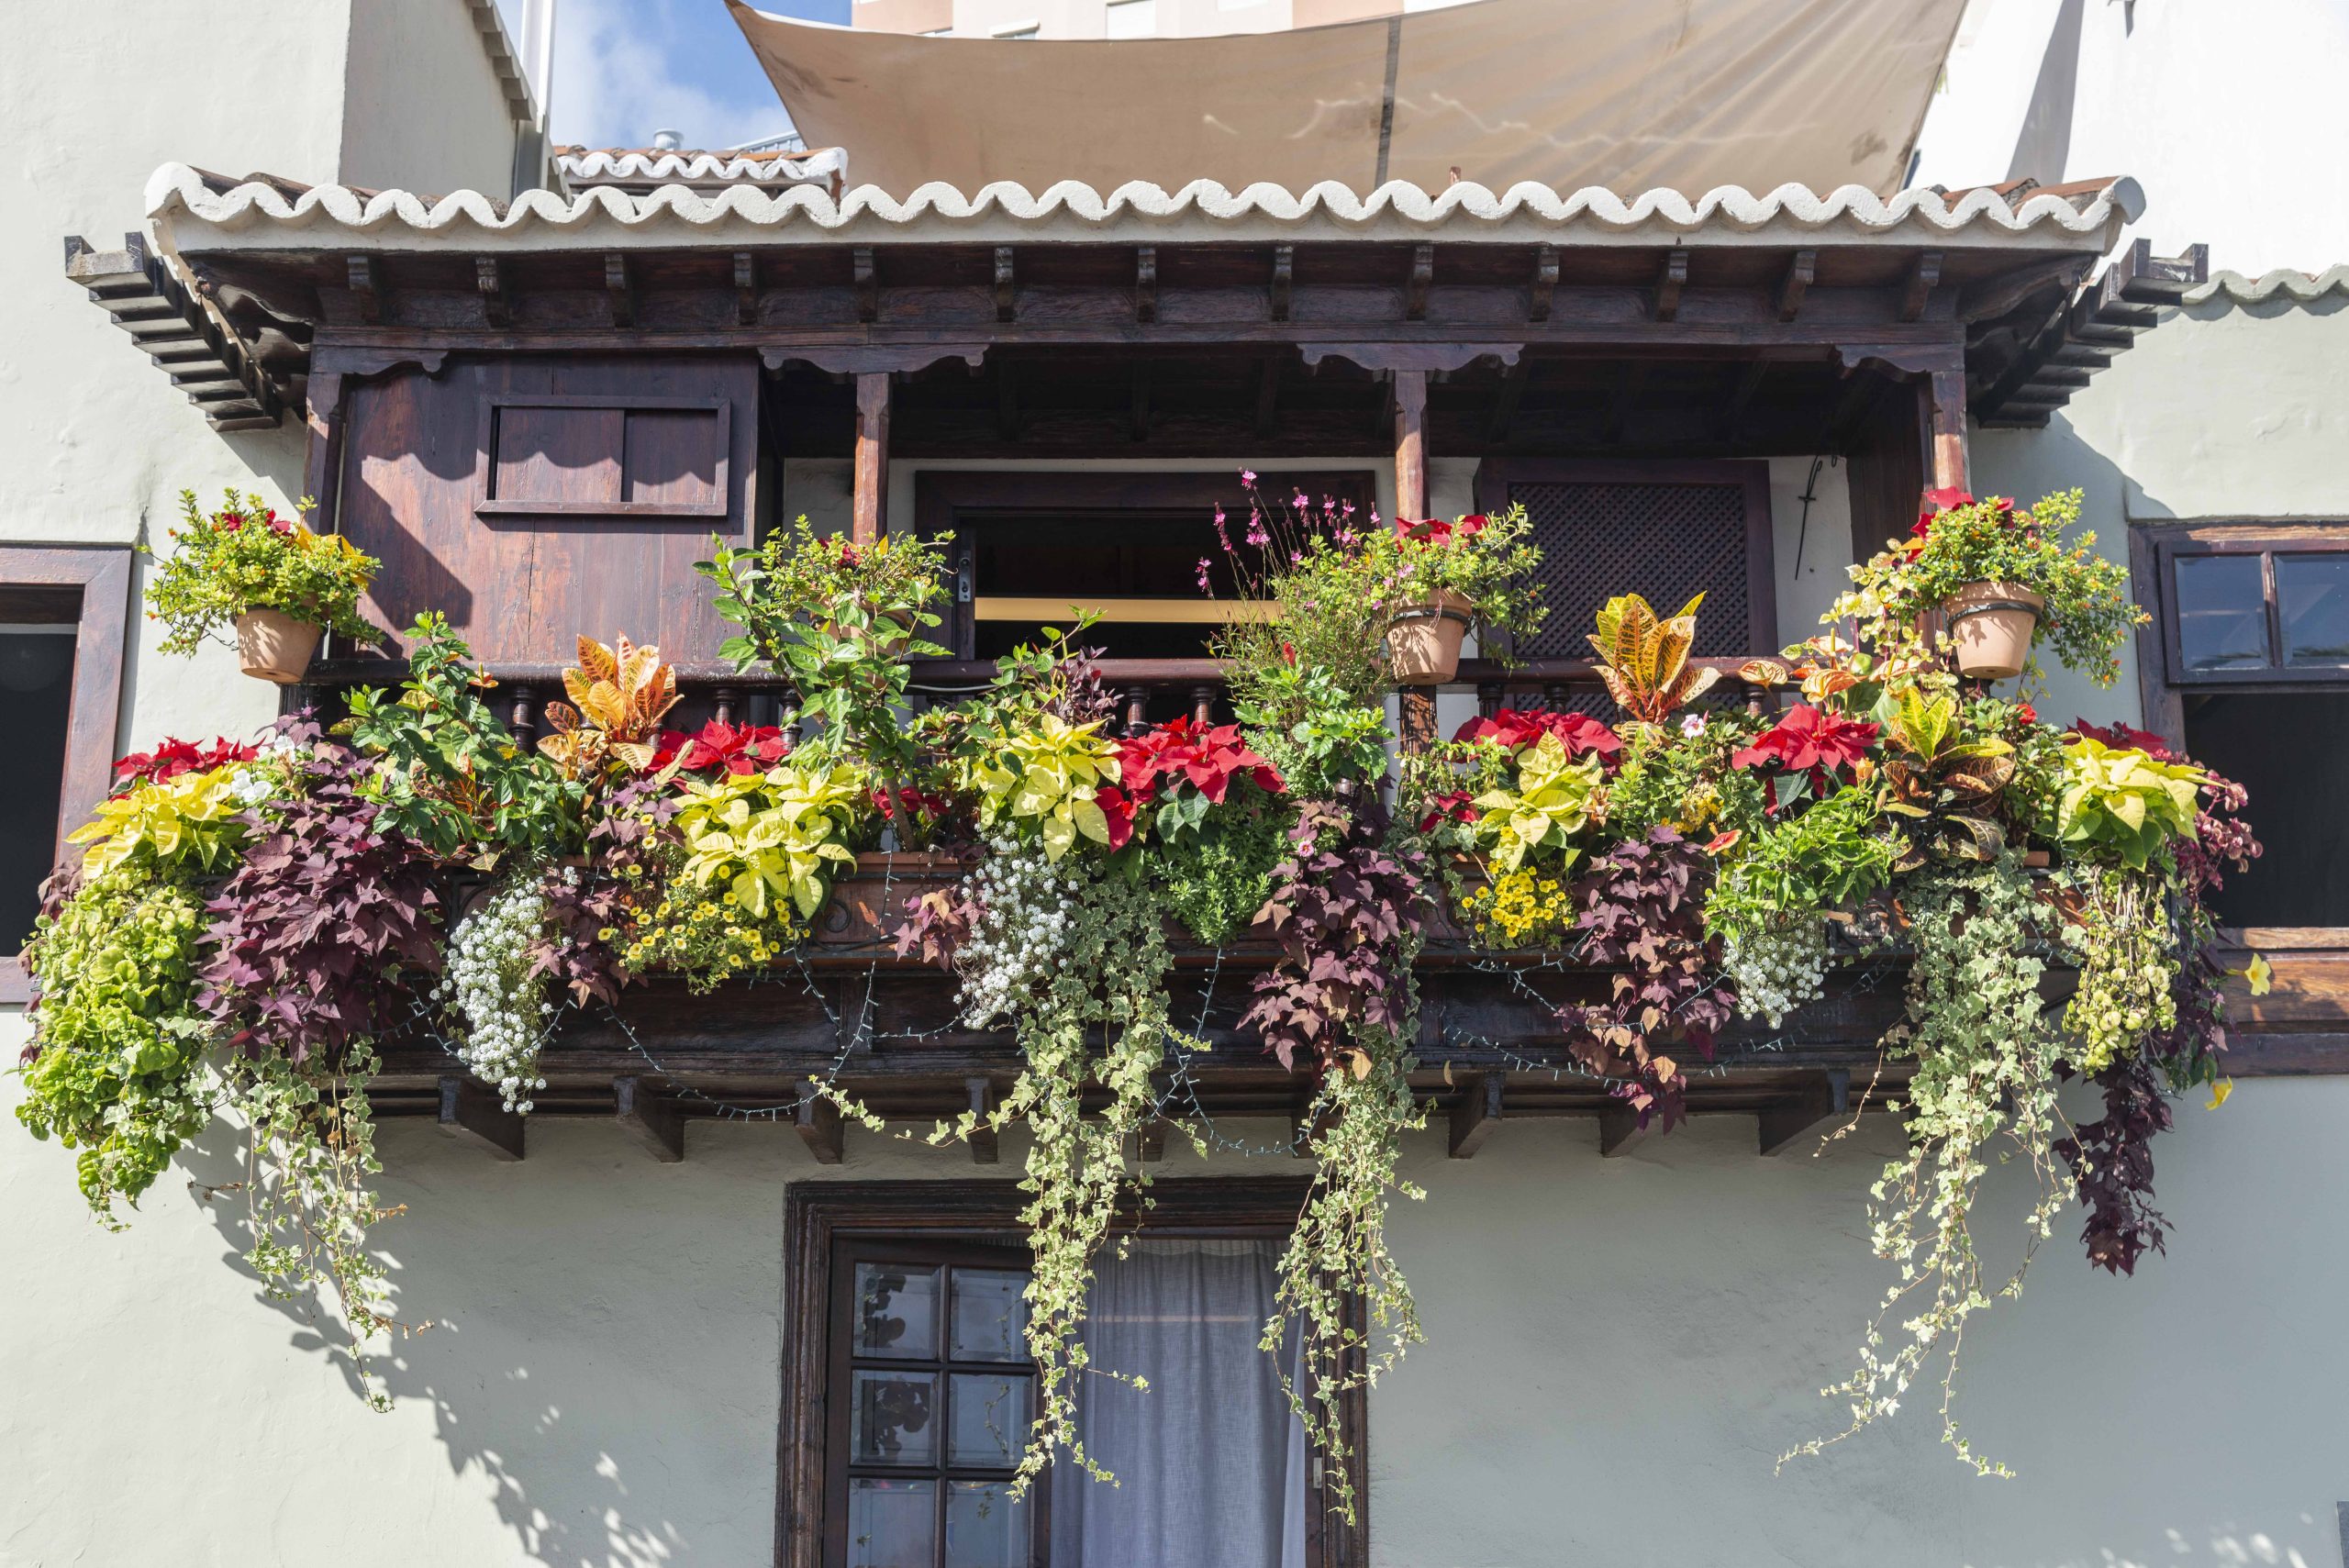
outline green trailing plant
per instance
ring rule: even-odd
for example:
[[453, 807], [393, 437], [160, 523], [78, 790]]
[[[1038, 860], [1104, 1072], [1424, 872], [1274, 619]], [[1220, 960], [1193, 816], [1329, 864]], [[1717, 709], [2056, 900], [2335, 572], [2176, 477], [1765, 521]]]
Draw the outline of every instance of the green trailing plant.
[[[1941, 1436], [1961, 1459], [1982, 1473], [2010, 1474], [2004, 1465], [1976, 1454], [1953, 1413], [1955, 1382], [1966, 1326], [1995, 1296], [2019, 1294], [2024, 1270], [2068, 1193], [2070, 1173], [2054, 1148], [2061, 1125], [2054, 1100], [2065, 1042], [2045, 1014], [2039, 990], [2051, 917], [2013, 851], [1986, 862], [1945, 866], [1909, 883], [1905, 895], [1915, 951], [1907, 993], [1907, 1016], [1887, 1045], [1915, 1051], [1918, 1067], [1909, 1087], [1908, 1152], [1888, 1163], [1870, 1195], [1871, 1237], [1875, 1252], [1898, 1269], [1850, 1377], [1823, 1392], [1848, 1400], [1853, 1422], [1838, 1438], [1895, 1413], [1910, 1386], [1939, 1361]], [[2026, 1218], [2023, 1259], [2003, 1282], [1985, 1266], [1971, 1225], [1978, 1187], [2003, 1140], [2035, 1178], [2039, 1191]], [[1830, 1439], [1808, 1441], [1780, 1459], [1818, 1451]]]
[[1706, 928], [1721, 942], [1723, 964], [1745, 1015], [1765, 1018], [1775, 1029], [1793, 1008], [1821, 995], [1829, 960], [1828, 924], [1887, 885], [1908, 846], [1899, 833], [1885, 825], [1875, 791], [1848, 784], [1822, 799], [1723, 848], [1721, 867], [1706, 903]]
[[1255, 676], [1244, 695], [1235, 687], [1235, 711], [1249, 740], [1287, 782], [1289, 792], [1302, 798], [1326, 798], [1341, 781], [1376, 777], [1387, 771], [1389, 737], [1383, 708], [1365, 706], [1325, 669], [1284, 660]]
[[[146, 594], [148, 614], [164, 626], [163, 651], [192, 654], [207, 635], [222, 630], [248, 610], [274, 610], [362, 643], [380, 642], [383, 633], [361, 617], [357, 607], [380, 565], [338, 535], [314, 533], [304, 521], [282, 518], [256, 494], [228, 493], [220, 508], [206, 513], [192, 489], [182, 493], [180, 526], [170, 530], [174, 549], [160, 561]], [[306, 496], [296, 506], [304, 519], [315, 506]]]

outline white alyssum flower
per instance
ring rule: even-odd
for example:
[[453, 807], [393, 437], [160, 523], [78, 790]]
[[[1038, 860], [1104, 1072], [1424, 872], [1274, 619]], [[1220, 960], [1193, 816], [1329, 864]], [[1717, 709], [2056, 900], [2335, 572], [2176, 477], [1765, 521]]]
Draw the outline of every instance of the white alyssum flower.
[[272, 769], [254, 766], [241, 766], [229, 777], [228, 791], [242, 807], [251, 809], [274, 797], [279, 793], [279, 778]]
[[982, 1028], [1014, 1015], [1032, 993], [1050, 984], [1064, 944], [1075, 884], [1074, 873], [1052, 866], [1041, 849], [1004, 838], [989, 844], [990, 853], [971, 874], [970, 893], [979, 910], [970, 934], [958, 950], [956, 966], [963, 982], [963, 1019], [973, 1028]]
[[529, 949], [545, 926], [545, 901], [534, 879], [509, 884], [459, 923], [450, 941], [448, 969], [439, 994], [454, 1007], [465, 1029], [459, 1053], [480, 1079], [499, 1090], [507, 1110], [527, 1114], [532, 1107], [530, 1094], [547, 1085], [538, 1072], [540, 1052], [555, 1006], [546, 997], [542, 979], [529, 974]]
[[1775, 1029], [1795, 1007], [1823, 995], [1829, 952], [1825, 921], [1813, 918], [1787, 920], [1752, 939], [1730, 939], [1723, 944], [1723, 962], [1738, 995], [1738, 1009], [1742, 1016], [1765, 1018]]

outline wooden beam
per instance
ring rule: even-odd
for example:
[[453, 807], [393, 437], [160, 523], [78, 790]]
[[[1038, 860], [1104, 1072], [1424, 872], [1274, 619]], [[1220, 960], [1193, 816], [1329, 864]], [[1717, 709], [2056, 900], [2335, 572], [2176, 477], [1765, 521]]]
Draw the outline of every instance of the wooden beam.
[[1770, 368], [1769, 361], [1757, 359], [1748, 362], [1722, 409], [1719, 421], [1720, 439], [1731, 442], [1736, 439], [1746, 412]]
[[870, 246], [857, 246], [852, 249], [852, 264], [859, 322], [869, 323], [876, 321], [878, 317], [879, 289], [874, 249]]
[[844, 1160], [843, 1125], [839, 1106], [809, 1089], [804, 1090], [796, 1105], [795, 1126], [818, 1163], [836, 1166]]
[[971, 1076], [964, 1081], [974, 1122], [968, 1141], [974, 1163], [993, 1164], [1000, 1162], [999, 1134], [989, 1119], [995, 1107], [991, 1079], [984, 1076]]
[[1487, 423], [1486, 437], [1489, 445], [1505, 445], [1510, 438], [1530, 373], [1531, 356], [1520, 354], [1517, 360], [1507, 367]]
[[1275, 246], [1270, 285], [1270, 319], [1275, 322], [1285, 322], [1290, 319], [1293, 285], [1295, 248], [1293, 244], [1282, 243]]
[[1503, 1118], [1504, 1074], [1495, 1073], [1471, 1078], [1462, 1101], [1451, 1113], [1449, 1129], [1449, 1157], [1461, 1160], [1471, 1159]]
[[1406, 294], [1406, 318], [1413, 321], [1425, 319], [1429, 294], [1432, 280], [1434, 248], [1433, 243], [1419, 243], [1414, 247]]
[[1135, 320], [1145, 325], [1156, 321], [1158, 313], [1157, 292], [1157, 248], [1153, 245], [1142, 245], [1136, 248]]
[[1282, 366], [1280, 356], [1267, 354], [1259, 361], [1253, 429], [1258, 438], [1270, 438], [1275, 432], [1277, 423], [1277, 402]]
[[1415, 520], [1427, 517], [1425, 418], [1428, 378], [1425, 371], [1399, 370], [1393, 373], [1396, 517]]
[[1611, 1159], [1625, 1154], [1646, 1136], [1650, 1129], [1641, 1127], [1637, 1113], [1626, 1106], [1603, 1110], [1598, 1117], [1600, 1154]]
[[1776, 317], [1781, 323], [1790, 323], [1796, 319], [1805, 296], [1814, 278], [1817, 256], [1816, 250], [1798, 250], [1793, 255], [1774, 297], [1774, 307]]
[[362, 321], [370, 325], [378, 324], [382, 319], [379, 286], [374, 260], [366, 256], [352, 256], [347, 259], [347, 283]]
[[622, 328], [635, 326], [637, 314], [635, 292], [630, 277], [627, 255], [620, 252], [607, 252], [604, 259], [604, 281], [613, 327]]
[[757, 274], [754, 254], [745, 250], [732, 253], [732, 267], [738, 325], [746, 327], [756, 326], [758, 319]]
[[614, 1080], [615, 1117], [619, 1126], [660, 1162], [678, 1162], [684, 1160], [684, 1119], [674, 1098], [654, 1092], [639, 1076], [620, 1076]]
[[1559, 252], [1555, 245], [1545, 243], [1537, 248], [1529, 295], [1528, 319], [1532, 322], [1546, 322], [1551, 318], [1555, 291], [1560, 275]]
[[1018, 440], [1019, 426], [1017, 395], [1016, 361], [1005, 357], [997, 363], [997, 427], [1000, 439], [1008, 442]]
[[1848, 1113], [1850, 1070], [1838, 1067], [1812, 1075], [1795, 1097], [1759, 1113], [1759, 1153], [1765, 1158], [1776, 1155], [1807, 1131], [1831, 1118]]
[[1675, 248], [1667, 253], [1653, 298], [1653, 318], [1668, 323], [1676, 317], [1683, 289], [1687, 280], [1689, 254], [1687, 250]]
[[994, 295], [997, 322], [1008, 323], [1015, 320], [1014, 262], [1012, 247], [1005, 245], [994, 248]]
[[335, 530], [337, 498], [342, 459], [344, 422], [339, 410], [345, 379], [340, 372], [315, 372], [307, 378], [306, 423], [308, 430], [303, 493], [317, 503], [313, 521], [319, 532]]
[[1965, 374], [1962, 368], [1932, 372], [1929, 384], [1929, 397], [1932, 487], [1969, 490], [1966, 420], [1966, 396]]
[[1902, 299], [1897, 314], [1898, 319], [1906, 322], [1920, 319], [1933, 289], [1939, 284], [1943, 253], [1937, 250], [1921, 251], [1912, 261], [1903, 284]]
[[877, 540], [885, 530], [891, 381], [887, 372], [861, 373], [856, 379], [856, 425], [854, 447], [852, 538], [861, 544]]
[[444, 1075], [439, 1081], [438, 1123], [445, 1135], [473, 1144], [503, 1161], [519, 1161], [524, 1157], [525, 1126], [522, 1116], [505, 1110], [497, 1094], [470, 1076]]
[[493, 257], [484, 256], [475, 258], [475, 284], [488, 326], [500, 330], [512, 326], [510, 302], [497, 260]]

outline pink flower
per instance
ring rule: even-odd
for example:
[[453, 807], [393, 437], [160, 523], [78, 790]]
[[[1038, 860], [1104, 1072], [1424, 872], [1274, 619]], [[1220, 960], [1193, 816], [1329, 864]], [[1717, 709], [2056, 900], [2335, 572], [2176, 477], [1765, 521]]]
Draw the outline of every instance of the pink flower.
[[1252, 488], [1256, 481], [1257, 476], [1254, 471], [1242, 469], [1241, 475], [1241, 481], [1243, 486]]
[[1210, 559], [1203, 555], [1197, 562], [1197, 586], [1203, 594], [1210, 591]]

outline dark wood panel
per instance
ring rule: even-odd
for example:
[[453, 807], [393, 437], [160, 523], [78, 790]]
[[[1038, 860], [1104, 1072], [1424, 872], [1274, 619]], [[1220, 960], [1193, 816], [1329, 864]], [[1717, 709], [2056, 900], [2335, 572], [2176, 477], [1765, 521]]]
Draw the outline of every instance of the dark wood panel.
[[1855, 423], [1848, 451], [1847, 477], [1854, 560], [1865, 561], [1894, 539], [1905, 537], [1914, 521], [1925, 484], [1926, 415], [1916, 384], [1902, 384], [1870, 406]]
[[[708, 554], [711, 532], [746, 542], [755, 507], [758, 365], [751, 356], [451, 357], [437, 375], [411, 366], [350, 387], [344, 395], [340, 528], [384, 566], [366, 606], [369, 617], [396, 632], [422, 610], [441, 609], [485, 662], [567, 663], [578, 634], [656, 639], [671, 659], [712, 661], [729, 628], [710, 609], [707, 584], [692, 568]], [[518, 485], [551, 512], [510, 498]]]

